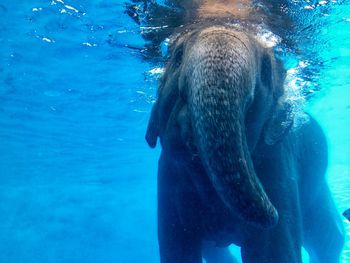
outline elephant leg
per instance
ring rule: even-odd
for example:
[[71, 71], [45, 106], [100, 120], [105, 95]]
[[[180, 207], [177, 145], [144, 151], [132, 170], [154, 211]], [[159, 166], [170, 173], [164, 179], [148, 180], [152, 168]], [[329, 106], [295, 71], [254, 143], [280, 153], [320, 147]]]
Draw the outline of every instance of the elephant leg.
[[[159, 162], [158, 181], [158, 237], [161, 263], [202, 263], [201, 248], [201, 241], [198, 229], [192, 226], [184, 224], [180, 214], [189, 210], [185, 207], [179, 208], [179, 197], [181, 201], [182, 190], [179, 184], [181, 180], [175, 166], [162, 152]], [[180, 204], [184, 206], [187, 204], [182, 202]]]
[[[255, 230], [256, 231], [248, 241], [241, 247], [242, 261], [245, 263], [302, 263], [301, 252], [301, 240], [298, 240], [295, 236], [297, 233], [293, 227], [293, 221], [292, 219], [288, 222], [286, 222], [277, 226], [272, 230], [263, 231]], [[290, 228], [288, 224], [291, 226]]]
[[303, 219], [304, 233], [304, 245], [310, 256], [310, 263], [339, 263], [339, 259], [344, 243], [344, 237], [342, 224], [335, 206], [329, 189], [325, 181], [319, 192], [318, 196], [314, 200], [314, 204], [309, 206], [308, 210], [304, 211]]
[[217, 247], [211, 242], [203, 242], [202, 247], [203, 258], [204, 258], [207, 263], [238, 263], [238, 262], [235, 257], [231, 254], [228, 248], [229, 247]]
[[241, 234], [241, 247], [242, 261], [245, 263], [302, 263], [301, 253], [302, 241], [302, 217], [299, 199], [299, 191], [297, 161], [295, 157], [295, 138], [293, 134], [288, 134], [282, 141], [272, 145], [267, 145], [262, 141], [257, 145], [255, 154], [253, 156], [255, 169], [273, 205], [276, 207], [279, 214], [279, 220], [276, 226], [266, 229], [244, 225], [241, 228], [241, 232], [246, 234]]
[[309, 123], [303, 127], [300, 134], [301, 142], [301, 157], [300, 162], [301, 166], [300, 191], [300, 204], [302, 212], [304, 246], [308, 252], [312, 263], [334, 263], [339, 262], [339, 258], [344, 242], [344, 236], [342, 223], [332, 198], [325, 176], [328, 160], [328, 152], [326, 138], [321, 128], [311, 116]]

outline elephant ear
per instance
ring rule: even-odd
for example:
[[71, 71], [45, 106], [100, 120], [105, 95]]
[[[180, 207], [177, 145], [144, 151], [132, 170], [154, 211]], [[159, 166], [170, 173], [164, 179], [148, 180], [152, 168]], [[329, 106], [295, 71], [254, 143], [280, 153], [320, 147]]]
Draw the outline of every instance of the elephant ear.
[[147, 130], [145, 138], [149, 146], [152, 148], [156, 147], [158, 137], [162, 138], [162, 136], [166, 126], [168, 125], [169, 119], [179, 99], [180, 94], [178, 82], [181, 70], [181, 65], [185, 46], [185, 42], [191, 34], [186, 32], [185, 34], [175, 36], [174, 39], [171, 39], [171, 43], [169, 49], [170, 54], [171, 52], [171, 58], [167, 64], [165, 72], [160, 81], [158, 91], [158, 96], [157, 100], [152, 109], [150, 118], [148, 124]]
[[[284, 83], [286, 76], [286, 71], [284, 68], [282, 61], [281, 61], [275, 57], [273, 51], [269, 49], [267, 57], [265, 58], [269, 58], [271, 74], [270, 75], [271, 78], [269, 83], [272, 89], [273, 95], [274, 100], [276, 101], [271, 113], [270, 117], [265, 124], [264, 129], [264, 140], [267, 145], [272, 145], [276, 143], [282, 139], [289, 131], [292, 128], [294, 119], [293, 108], [294, 108], [292, 102], [288, 98], [288, 96], [285, 91], [285, 87]], [[268, 72], [265, 72], [267, 76], [268, 76]]]
[[158, 108], [158, 102], [156, 102], [153, 107], [151, 113], [150, 119], [149, 120], [145, 138], [148, 144], [151, 148], [155, 148], [155, 147], [157, 143], [157, 139], [159, 135], [159, 127]]
[[272, 145], [276, 143], [282, 139], [289, 131], [293, 125], [293, 107], [291, 103], [285, 100], [284, 96], [279, 99], [276, 105], [271, 117], [267, 122], [264, 128], [264, 140], [267, 145]]

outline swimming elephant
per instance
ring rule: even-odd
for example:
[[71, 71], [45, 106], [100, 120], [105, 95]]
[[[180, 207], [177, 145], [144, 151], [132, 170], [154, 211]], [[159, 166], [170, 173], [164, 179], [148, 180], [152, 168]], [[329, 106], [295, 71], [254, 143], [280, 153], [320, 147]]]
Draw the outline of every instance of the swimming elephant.
[[241, 29], [224, 24], [210, 25], [198, 23], [188, 30], [184, 30], [170, 46], [170, 57], [158, 89], [158, 98], [153, 107], [145, 139], [151, 147], [155, 147], [159, 137], [162, 147], [158, 171], [158, 233], [161, 263], [202, 263], [202, 244], [205, 239], [214, 242], [217, 246], [225, 247], [232, 243], [241, 246], [242, 262], [296, 263], [301, 262], [301, 246], [305, 247], [310, 254], [311, 262], [338, 262], [344, 239], [342, 225], [325, 179], [327, 163], [327, 146], [324, 134], [315, 120], [310, 116], [310, 120], [298, 129], [293, 129], [293, 108], [284, 92], [285, 71], [281, 62], [276, 59], [271, 49], [263, 47], [253, 36]]

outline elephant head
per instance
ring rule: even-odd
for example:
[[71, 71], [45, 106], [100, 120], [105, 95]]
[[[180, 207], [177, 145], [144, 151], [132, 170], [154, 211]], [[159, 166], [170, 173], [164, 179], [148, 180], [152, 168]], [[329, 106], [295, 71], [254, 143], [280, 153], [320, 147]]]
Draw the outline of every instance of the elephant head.
[[191, 146], [188, 151], [196, 151], [208, 177], [218, 195], [227, 208], [247, 222], [260, 227], [272, 227], [278, 222], [278, 213], [265, 192], [255, 172], [251, 156], [258, 141], [263, 138], [267, 144], [274, 144], [287, 132], [292, 123], [288, 119], [290, 107], [285, 103], [283, 93], [284, 70], [280, 62], [275, 59], [272, 51], [263, 47], [252, 37], [248, 34], [235, 29], [216, 26], [195, 31], [185, 34], [174, 43], [171, 56], [159, 88], [158, 100], [153, 109], [146, 136], [149, 145], [155, 147], [158, 135], [161, 139], [163, 148], [177, 147], [172, 144], [167, 144], [168, 138], [177, 138], [186, 145], [195, 145], [195, 150]]

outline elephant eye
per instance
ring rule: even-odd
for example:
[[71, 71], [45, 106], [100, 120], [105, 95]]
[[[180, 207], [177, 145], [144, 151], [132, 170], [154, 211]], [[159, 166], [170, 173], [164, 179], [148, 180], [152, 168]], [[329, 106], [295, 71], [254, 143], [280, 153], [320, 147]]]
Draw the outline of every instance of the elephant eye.
[[272, 71], [271, 60], [269, 56], [268, 55], [264, 55], [262, 58], [261, 65], [261, 78], [262, 84], [266, 86], [267, 87], [271, 87], [272, 85]]

